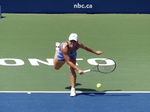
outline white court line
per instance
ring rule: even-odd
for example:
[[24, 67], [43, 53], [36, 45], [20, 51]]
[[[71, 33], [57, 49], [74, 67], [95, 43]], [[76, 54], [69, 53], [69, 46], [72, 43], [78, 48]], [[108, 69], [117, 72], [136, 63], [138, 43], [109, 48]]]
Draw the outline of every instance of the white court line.
[[[102, 94], [107, 93], [150, 93], [150, 91], [76, 91], [76, 93], [104, 93]], [[36, 93], [70, 93], [70, 91], [0, 91], [0, 93], [29, 93], [27, 92]]]

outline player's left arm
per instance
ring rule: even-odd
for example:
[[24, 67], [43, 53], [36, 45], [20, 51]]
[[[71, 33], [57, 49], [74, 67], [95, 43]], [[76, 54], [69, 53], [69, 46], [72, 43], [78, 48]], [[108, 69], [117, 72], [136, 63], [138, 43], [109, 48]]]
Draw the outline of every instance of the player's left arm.
[[96, 51], [89, 47], [85, 45], [80, 42], [78, 42], [79, 48], [81, 48], [93, 53], [99, 55], [104, 53], [101, 51]]

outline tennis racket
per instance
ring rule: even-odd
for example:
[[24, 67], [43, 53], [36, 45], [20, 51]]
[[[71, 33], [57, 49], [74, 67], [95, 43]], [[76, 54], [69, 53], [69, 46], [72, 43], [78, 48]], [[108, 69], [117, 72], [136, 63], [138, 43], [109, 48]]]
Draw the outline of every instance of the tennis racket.
[[91, 69], [84, 70], [83, 72], [85, 73], [93, 71], [98, 72], [104, 73], [105, 74], [113, 72], [116, 68], [116, 62], [112, 59], [103, 58], [103, 59], [98, 62], [98, 64]]

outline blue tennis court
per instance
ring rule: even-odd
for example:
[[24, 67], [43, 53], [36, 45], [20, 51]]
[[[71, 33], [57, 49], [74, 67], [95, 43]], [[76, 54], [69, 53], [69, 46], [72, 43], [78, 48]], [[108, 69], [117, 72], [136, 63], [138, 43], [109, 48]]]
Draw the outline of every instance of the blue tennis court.
[[78, 93], [76, 97], [68, 97], [70, 92], [66, 93], [33, 93], [29, 94], [25, 93], [21, 93], [17, 92], [19, 93], [1, 93], [0, 96], [1, 100], [0, 101], [0, 111], [3, 112], [148, 112], [150, 109], [150, 93], [121, 93]]

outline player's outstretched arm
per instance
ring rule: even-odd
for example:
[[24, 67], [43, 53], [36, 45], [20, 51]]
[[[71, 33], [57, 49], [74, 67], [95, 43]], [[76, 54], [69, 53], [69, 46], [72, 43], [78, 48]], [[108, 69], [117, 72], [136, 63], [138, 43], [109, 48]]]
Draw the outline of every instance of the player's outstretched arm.
[[85, 45], [80, 42], [78, 42], [79, 47], [84, 49], [88, 51], [98, 55], [99, 55], [104, 53], [101, 51], [96, 51], [89, 47]]

